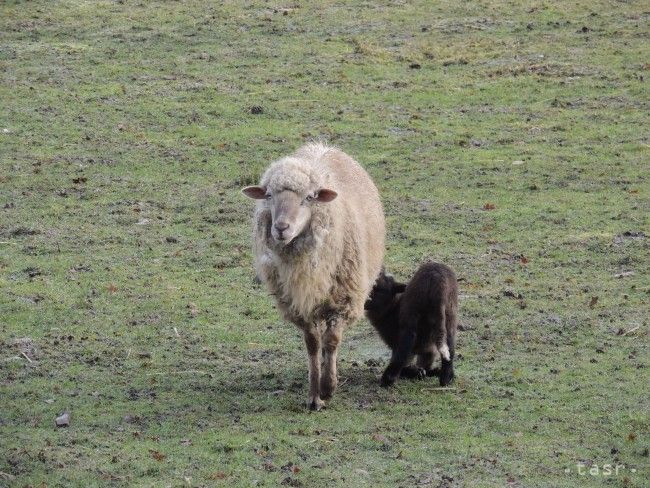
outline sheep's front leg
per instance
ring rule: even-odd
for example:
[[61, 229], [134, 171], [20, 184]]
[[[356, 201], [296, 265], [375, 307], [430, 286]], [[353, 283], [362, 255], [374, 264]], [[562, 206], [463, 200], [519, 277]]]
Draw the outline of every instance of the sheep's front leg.
[[304, 338], [308, 354], [309, 362], [309, 391], [308, 406], [310, 410], [320, 410], [324, 404], [320, 397], [321, 358], [321, 345], [320, 334], [318, 330], [314, 325], [304, 330]]
[[339, 320], [334, 319], [327, 321], [322, 340], [323, 368], [322, 374], [320, 380], [320, 395], [322, 399], [329, 399], [333, 394], [337, 386], [337, 360], [339, 345], [341, 340], [343, 325]]

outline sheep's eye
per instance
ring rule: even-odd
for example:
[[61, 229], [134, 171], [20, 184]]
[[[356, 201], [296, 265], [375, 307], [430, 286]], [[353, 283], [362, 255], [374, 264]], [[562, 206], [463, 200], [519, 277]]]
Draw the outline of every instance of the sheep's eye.
[[313, 195], [309, 195], [304, 199], [308, 202], [310, 202], [314, 200], [314, 196]]
[[272, 196], [271, 194], [266, 194], [265, 197], [266, 200], [271, 200]]

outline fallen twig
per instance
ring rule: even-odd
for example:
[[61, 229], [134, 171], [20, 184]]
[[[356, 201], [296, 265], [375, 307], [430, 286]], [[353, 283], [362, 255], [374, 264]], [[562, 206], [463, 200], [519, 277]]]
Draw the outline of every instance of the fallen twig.
[[295, 103], [306, 102], [321, 102], [321, 100], [317, 99], [285, 99], [283, 100], [279, 100], [282, 102], [291, 102]]
[[180, 335], [176, 327], [173, 327], [173, 329], [175, 333], [176, 336], [180, 338]]
[[206, 371], [196, 370], [186, 370], [184, 371], [180, 371], [162, 372], [158, 372], [148, 373], [147, 376], [164, 375], [185, 374], [203, 374], [208, 375], [212, 374]]
[[249, 96], [253, 96], [263, 94], [273, 93], [273, 90], [263, 90], [261, 91], [245, 93], [242, 95]]
[[21, 352], [21, 355], [27, 359], [29, 363], [33, 363], [32, 359], [28, 357], [26, 353], [25, 352]]

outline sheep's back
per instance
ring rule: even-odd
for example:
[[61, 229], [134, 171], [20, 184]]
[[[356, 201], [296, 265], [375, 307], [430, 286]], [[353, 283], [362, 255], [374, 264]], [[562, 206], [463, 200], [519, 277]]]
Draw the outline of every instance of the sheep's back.
[[361, 299], [358, 312], [363, 314], [363, 304], [380, 271], [384, 259], [385, 241], [385, 222], [383, 209], [377, 188], [368, 173], [352, 158], [338, 149], [330, 149], [323, 156], [321, 160], [335, 180], [336, 184], [345, 213], [344, 232], [353, 235], [357, 238], [359, 272], [358, 294]]

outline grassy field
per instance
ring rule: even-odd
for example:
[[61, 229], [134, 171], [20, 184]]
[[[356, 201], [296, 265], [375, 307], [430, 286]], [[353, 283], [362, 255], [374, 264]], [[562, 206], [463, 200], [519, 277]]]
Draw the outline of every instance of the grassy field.
[[[649, 476], [648, 346], [650, 237], [649, 143], [650, 7], [643, 1], [515, 2], [402, 1], [242, 2], [169, 1], [3, 1], [0, 5], [0, 486], [222, 486], [643, 487]], [[389, 354], [365, 320], [348, 330], [340, 355], [340, 388], [325, 412], [306, 411], [306, 353], [297, 328], [281, 321], [270, 297], [254, 280], [250, 244], [252, 203], [238, 192], [241, 186], [255, 182], [267, 164], [312, 138], [323, 138], [354, 156], [368, 169], [381, 191], [388, 222], [387, 267], [400, 278], [406, 278], [428, 257], [453, 265], [461, 279], [461, 320], [455, 388], [440, 392], [435, 381], [403, 382], [388, 391], [377, 384]], [[71, 426], [56, 429], [55, 417], [68, 411]]]

